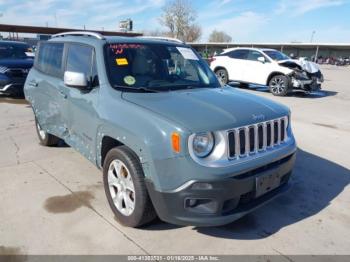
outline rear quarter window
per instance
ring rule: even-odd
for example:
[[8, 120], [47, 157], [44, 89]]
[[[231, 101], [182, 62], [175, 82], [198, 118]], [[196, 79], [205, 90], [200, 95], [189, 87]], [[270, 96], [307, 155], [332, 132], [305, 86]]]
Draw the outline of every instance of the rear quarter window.
[[35, 67], [42, 72], [56, 77], [62, 77], [62, 65], [64, 45], [63, 43], [57, 43], [43, 42], [45, 43], [41, 43], [40, 42], [38, 55], [35, 63]]

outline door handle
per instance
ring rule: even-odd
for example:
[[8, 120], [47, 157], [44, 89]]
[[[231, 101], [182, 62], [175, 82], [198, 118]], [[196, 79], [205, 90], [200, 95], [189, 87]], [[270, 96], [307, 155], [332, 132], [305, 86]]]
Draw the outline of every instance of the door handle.
[[59, 91], [59, 93], [65, 100], [67, 97], [67, 93], [66, 95], [63, 91]]
[[29, 82], [29, 85], [35, 87], [39, 86], [38, 85], [38, 83], [34, 80], [33, 80]]

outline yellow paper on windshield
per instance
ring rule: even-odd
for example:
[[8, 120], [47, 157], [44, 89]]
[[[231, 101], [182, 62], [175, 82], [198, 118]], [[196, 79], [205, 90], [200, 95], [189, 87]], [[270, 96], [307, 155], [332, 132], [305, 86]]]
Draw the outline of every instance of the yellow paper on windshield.
[[128, 62], [126, 58], [117, 58], [116, 61], [117, 65], [121, 66], [126, 65], [128, 65]]

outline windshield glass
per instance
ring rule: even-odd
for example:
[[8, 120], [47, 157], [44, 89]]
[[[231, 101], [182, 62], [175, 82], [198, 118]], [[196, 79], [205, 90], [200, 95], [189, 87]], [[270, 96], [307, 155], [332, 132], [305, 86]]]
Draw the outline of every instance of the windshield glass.
[[265, 50], [264, 53], [266, 54], [272, 59], [276, 61], [286, 60], [291, 59], [288, 56], [278, 51], [272, 50]]
[[0, 43], [0, 59], [24, 59], [30, 57], [30, 56], [26, 55], [31, 52], [30, 48], [28, 45], [22, 44], [16, 44]]
[[168, 45], [162, 44], [120, 44], [116, 43], [106, 45], [107, 70], [109, 74], [109, 78], [112, 85], [117, 88], [128, 88], [130, 89], [145, 88], [158, 91], [164, 91], [189, 88], [219, 87], [220, 85], [216, 77], [207, 64], [201, 59], [197, 55], [191, 48], [183, 46]]

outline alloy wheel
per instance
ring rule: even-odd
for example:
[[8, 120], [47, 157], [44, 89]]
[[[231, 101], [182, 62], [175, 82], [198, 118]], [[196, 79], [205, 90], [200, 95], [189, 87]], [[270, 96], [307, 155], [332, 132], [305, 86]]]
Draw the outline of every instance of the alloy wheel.
[[280, 77], [276, 77], [271, 81], [270, 85], [272, 92], [278, 94], [283, 93], [287, 86], [285, 80]]
[[135, 190], [133, 181], [130, 173], [128, 169], [124, 163], [121, 160], [117, 159], [111, 162], [109, 166], [108, 173], [108, 181], [109, 191], [111, 195], [114, 204], [118, 211], [125, 216], [130, 216], [133, 212], [135, 208]]

